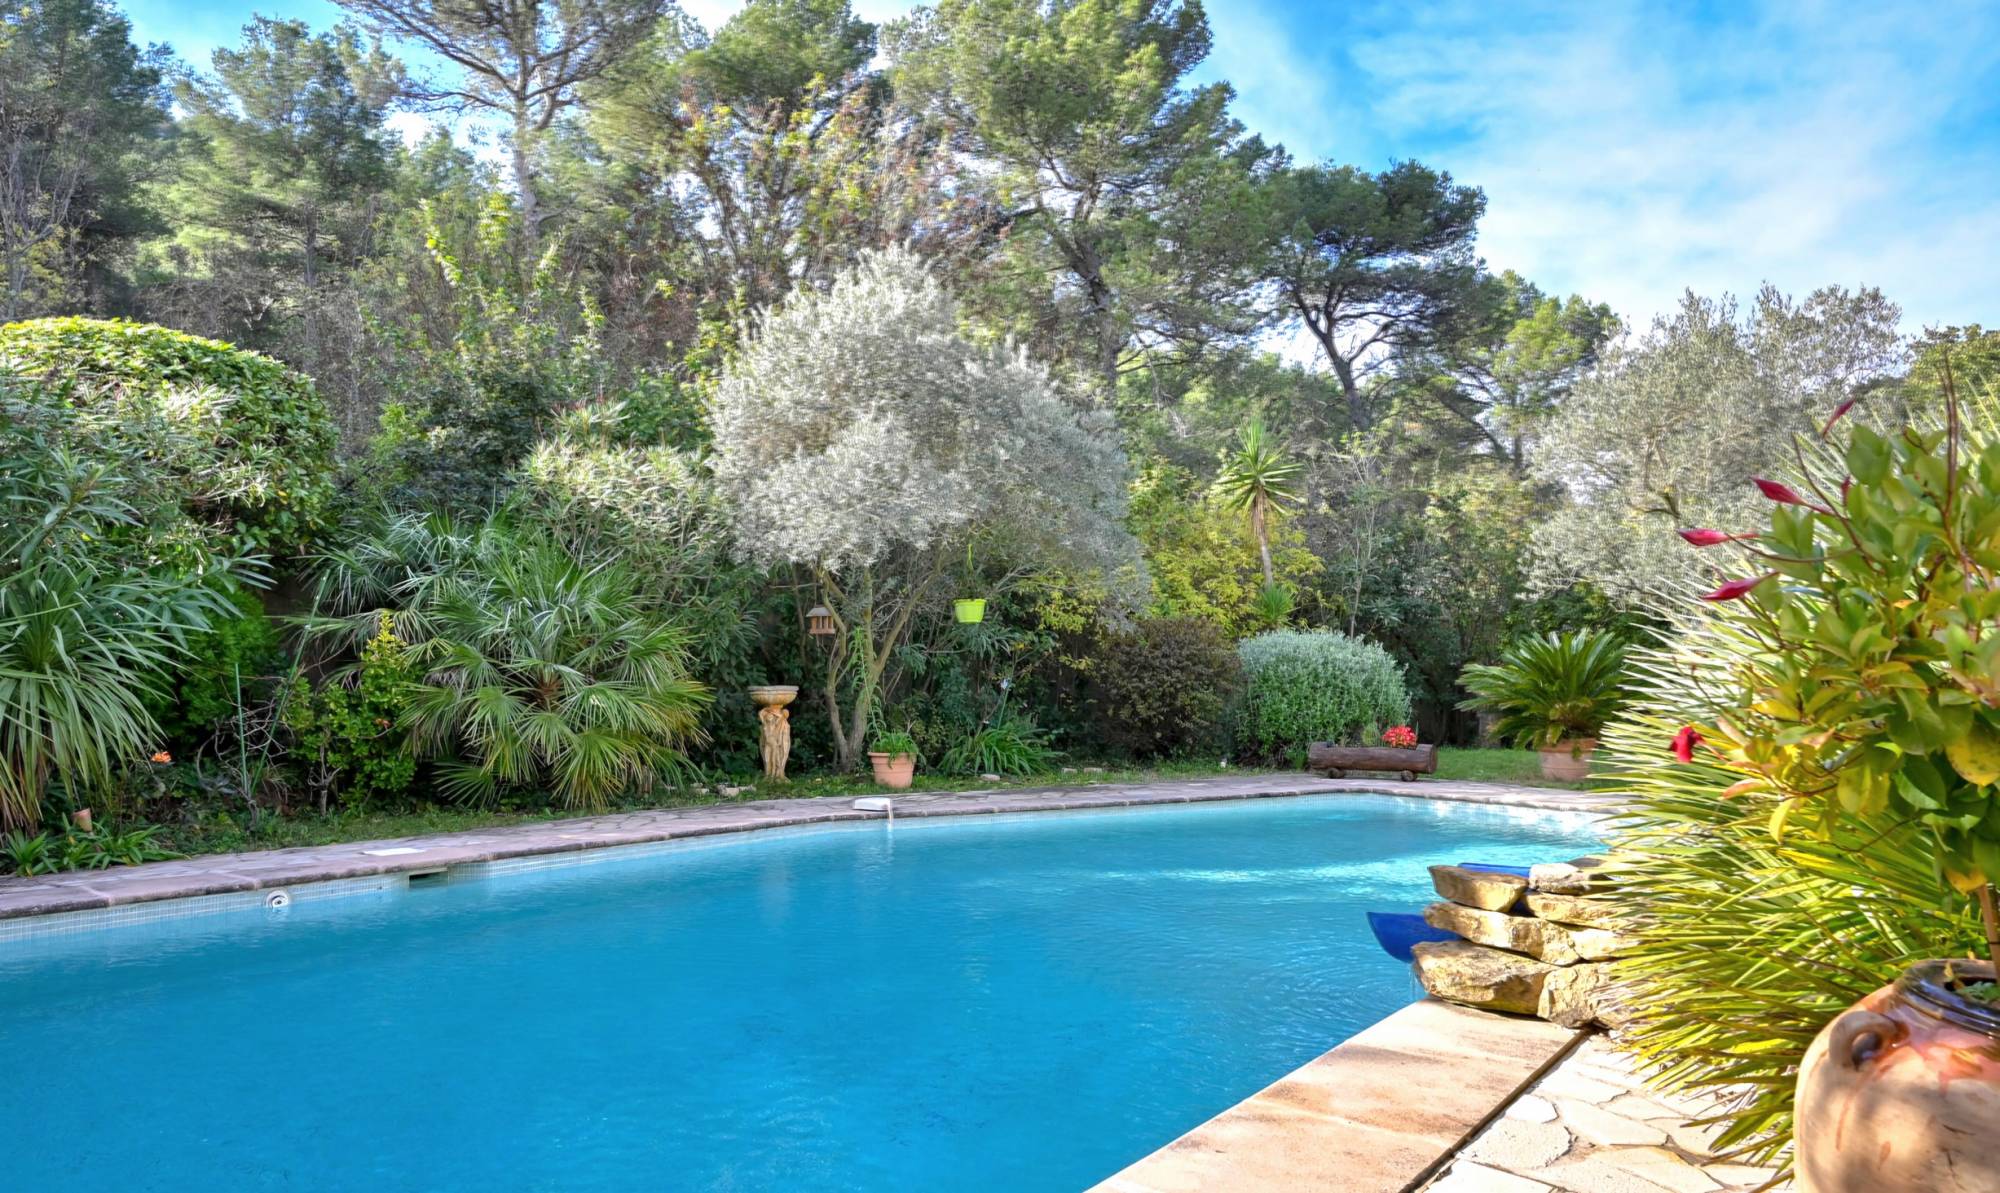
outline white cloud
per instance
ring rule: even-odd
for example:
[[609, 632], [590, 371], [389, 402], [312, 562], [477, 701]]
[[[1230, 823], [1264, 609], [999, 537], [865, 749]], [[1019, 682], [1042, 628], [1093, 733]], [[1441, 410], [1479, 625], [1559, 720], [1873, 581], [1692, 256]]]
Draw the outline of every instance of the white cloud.
[[[1750, 292], [1764, 279], [1797, 293], [1828, 283], [1879, 285], [1906, 308], [1906, 323], [1996, 321], [2000, 284], [1986, 264], [2000, 258], [2000, 176], [1989, 112], [1984, 130], [1954, 128], [1966, 105], [1993, 102], [1996, 60], [1992, 10], [1947, 13], [1808, 5], [1780, 14], [1733, 14], [1700, 28], [1662, 13], [1593, 4], [1534, 9], [1454, 2], [1324, 31], [1326, 44], [1284, 36], [1268, 7], [1218, 14], [1217, 72], [1245, 79], [1243, 117], [1254, 127], [1300, 126], [1294, 153], [1373, 162], [1328, 143], [1344, 129], [1320, 128], [1294, 114], [1324, 95], [1323, 109], [1366, 122], [1359, 141], [1392, 157], [1416, 156], [1484, 189], [1490, 202], [1480, 246], [1491, 264], [1517, 269], [1547, 288], [1583, 292], [1641, 320], [1671, 305], [1681, 290]], [[1258, 76], [1231, 65], [1245, 53], [1266, 64]], [[1269, 118], [1274, 84], [1291, 110]], [[1341, 70], [1325, 67], [1328, 45], [1338, 45]], [[1971, 135], [1983, 139], [1982, 154], [1959, 149]], [[1250, 47], [1231, 46], [1248, 28]]]

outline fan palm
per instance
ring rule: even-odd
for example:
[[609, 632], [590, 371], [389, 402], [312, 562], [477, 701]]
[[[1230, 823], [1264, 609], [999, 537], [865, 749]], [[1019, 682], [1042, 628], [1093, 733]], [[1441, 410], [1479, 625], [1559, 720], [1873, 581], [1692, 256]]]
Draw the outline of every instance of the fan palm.
[[1241, 431], [1239, 448], [1225, 456], [1215, 488], [1228, 509], [1247, 511], [1253, 536], [1257, 542], [1264, 585], [1268, 587], [1276, 583], [1269, 542], [1269, 524], [1274, 512], [1301, 501], [1300, 482], [1304, 466], [1286, 456], [1283, 450], [1269, 440], [1261, 421], [1253, 421]]
[[324, 561], [321, 599], [347, 616], [315, 624], [322, 635], [350, 636], [389, 606], [420, 676], [404, 718], [418, 753], [438, 758], [445, 789], [461, 799], [484, 800], [506, 787], [543, 785], [569, 807], [600, 808], [619, 791], [647, 786], [685, 764], [684, 746], [699, 736], [698, 719], [709, 693], [688, 674], [689, 642], [683, 629], [648, 613], [639, 584], [629, 570], [614, 562], [585, 565], [545, 537], [515, 532], [499, 517], [466, 528], [436, 519], [394, 518], [339, 555]]
[[1626, 645], [1614, 635], [1595, 631], [1576, 631], [1522, 639], [1508, 649], [1499, 664], [1469, 666], [1461, 674], [1461, 684], [1474, 695], [1459, 706], [1466, 709], [1499, 712], [1496, 734], [1523, 747], [1548, 749], [1569, 738], [1594, 738], [1625, 699]]

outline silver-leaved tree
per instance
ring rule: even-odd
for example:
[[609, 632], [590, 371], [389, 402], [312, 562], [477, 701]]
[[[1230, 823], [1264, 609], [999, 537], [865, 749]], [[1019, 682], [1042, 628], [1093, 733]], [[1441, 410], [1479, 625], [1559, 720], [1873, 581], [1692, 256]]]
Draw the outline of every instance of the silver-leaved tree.
[[851, 764], [864, 744], [871, 713], [894, 679], [892, 668], [920, 618], [937, 609], [975, 537], [983, 557], [1006, 561], [1004, 585], [1046, 567], [1137, 573], [1137, 550], [1122, 524], [1128, 468], [1109, 415], [1076, 409], [1046, 370], [1010, 347], [980, 344], [962, 331], [956, 301], [913, 253], [899, 248], [870, 253], [823, 291], [804, 291], [756, 318], [746, 347], [718, 384], [711, 410], [717, 482], [730, 503], [738, 548], [762, 567], [793, 568], [818, 603], [833, 610], [836, 628], [824, 690], [840, 765]]

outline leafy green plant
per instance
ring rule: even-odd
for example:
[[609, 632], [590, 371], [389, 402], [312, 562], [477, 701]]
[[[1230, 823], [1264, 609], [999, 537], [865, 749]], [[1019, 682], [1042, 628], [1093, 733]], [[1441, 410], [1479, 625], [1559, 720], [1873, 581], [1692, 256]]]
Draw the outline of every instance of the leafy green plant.
[[1262, 759], [1302, 758], [1306, 747], [1313, 741], [1358, 742], [1373, 738], [1384, 725], [1405, 722], [1411, 707], [1401, 666], [1379, 645], [1334, 631], [1301, 631], [1277, 630], [1247, 639], [1237, 647], [1247, 682], [1237, 718], [1237, 749]]
[[177, 680], [158, 702], [157, 719], [168, 741], [186, 741], [226, 727], [238, 717], [245, 689], [266, 690], [285, 664], [277, 629], [265, 614], [263, 604], [254, 593], [240, 587], [226, 594], [233, 608], [231, 615], [214, 619], [211, 629], [191, 637]]
[[875, 752], [896, 756], [907, 756], [921, 761], [920, 748], [914, 736], [906, 731], [880, 732], [874, 737], [871, 748]]
[[1104, 635], [1093, 657], [1092, 677], [1096, 688], [1096, 728], [1106, 742], [1140, 757], [1185, 756], [1222, 749], [1228, 733], [1227, 713], [1243, 687], [1243, 667], [1234, 647], [1213, 623], [1195, 618], [1142, 619], [1130, 629]]
[[1044, 733], [1030, 720], [1017, 715], [1012, 717], [1002, 716], [981, 727], [947, 751], [940, 762], [940, 769], [947, 773], [971, 775], [989, 774], [1028, 775], [1046, 771], [1060, 755], [1048, 742]]
[[[170, 564], [131, 547], [151, 534], [161, 513], [133, 503], [153, 490], [146, 456], [89, 459], [74, 449], [75, 415], [34, 393], [0, 385], [0, 828], [25, 828], [39, 821], [42, 799], [54, 777], [80, 789], [108, 783], [126, 765], [150, 753], [159, 732], [151, 711], [160, 684], [178, 669], [190, 639], [233, 611], [224, 595], [238, 564], [189, 544]], [[158, 538], [162, 547], [174, 534], [169, 525]]]
[[16, 831], [0, 836], [0, 856], [16, 876], [26, 877], [54, 873], [60, 869], [60, 860], [46, 832], [31, 835]]
[[1637, 654], [1635, 702], [1606, 732], [1612, 789], [1631, 809], [1617, 843], [1638, 949], [1623, 968], [1644, 1012], [1626, 1037], [1669, 1087], [1742, 1087], [1721, 1140], [1755, 1161], [1779, 1157], [1790, 1141], [1795, 1072], [1814, 1036], [1837, 1014], [1917, 960], [1993, 951], [1992, 887], [2000, 838], [2000, 633], [2000, 420], [1988, 405], [1967, 423], [1882, 433], [1856, 425], [1839, 448], [1802, 453], [1798, 485], [1756, 480], [1773, 507], [1765, 528], [1682, 530], [1696, 548], [1741, 548], [1747, 568], [1675, 610], [1666, 645]]
[[336, 791], [344, 807], [360, 807], [375, 799], [400, 795], [409, 788], [417, 770], [404, 722], [416, 677], [405, 643], [395, 635], [393, 615], [383, 610], [377, 617], [378, 632], [362, 647], [358, 661], [348, 670], [315, 687], [302, 675], [295, 677], [284, 719], [308, 765], [308, 780], [323, 813]]
[[419, 756], [435, 758], [444, 788], [459, 799], [487, 802], [508, 789], [543, 787], [571, 807], [600, 808], [619, 791], [647, 787], [687, 765], [683, 748], [698, 736], [698, 716], [710, 696], [689, 674], [688, 636], [680, 627], [653, 614], [634, 574], [613, 560], [587, 566], [540, 533], [517, 531], [500, 515], [464, 528], [446, 518], [393, 517], [322, 563], [319, 586], [323, 609], [347, 616], [313, 620], [315, 636], [338, 641], [379, 629], [381, 611], [391, 611], [415, 675], [403, 719]]
[[1489, 710], [1501, 714], [1494, 730], [1499, 737], [1522, 748], [1551, 749], [1566, 741], [1595, 738], [1625, 699], [1626, 645], [1619, 637], [1594, 631], [1575, 631], [1522, 639], [1508, 648], [1499, 664], [1478, 664], [1465, 668], [1460, 683], [1474, 695], [1459, 706], [1469, 710]]
[[191, 433], [178, 439], [181, 450], [157, 455], [158, 467], [172, 478], [177, 503], [196, 519], [227, 532], [236, 550], [285, 553], [305, 542], [324, 523], [332, 498], [333, 425], [311, 382], [273, 359], [223, 343], [146, 324], [65, 317], [0, 325], [0, 372], [14, 373], [47, 387], [101, 432], [81, 443], [87, 452], [134, 420], [164, 419]]
[[1238, 449], [1224, 454], [1215, 490], [1227, 508], [1248, 513], [1251, 531], [1258, 547], [1264, 590], [1267, 594], [1277, 583], [1270, 548], [1269, 522], [1281, 509], [1300, 503], [1304, 465], [1288, 457], [1282, 447], [1271, 442], [1261, 421], [1254, 420], [1241, 431]]

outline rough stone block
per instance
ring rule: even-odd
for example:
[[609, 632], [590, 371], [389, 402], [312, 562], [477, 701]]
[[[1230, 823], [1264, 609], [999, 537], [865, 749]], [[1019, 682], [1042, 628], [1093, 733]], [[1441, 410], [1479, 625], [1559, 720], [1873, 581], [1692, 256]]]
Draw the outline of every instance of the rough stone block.
[[1597, 928], [1615, 928], [1621, 925], [1620, 909], [1614, 901], [1581, 897], [1577, 895], [1530, 891], [1526, 896], [1527, 909], [1537, 917], [1565, 924]]
[[1628, 934], [1604, 928], [1585, 928], [1568, 932], [1569, 941], [1580, 958], [1587, 961], [1605, 961], [1629, 955], [1634, 949], [1637, 940]]
[[1558, 968], [1520, 955], [1458, 941], [1418, 943], [1413, 949], [1417, 974], [1427, 992], [1439, 998], [1484, 1009], [1521, 1014], [1535, 1014], [1541, 1004], [1544, 982]]
[[1448, 902], [1430, 904], [1423, 914], [1432, 927], [1451, 932], [1472, 943], [1518, 952], [1557, 965], [1573, 964], [1582, 958], [1570, 939], [1570, 931], [1557, 924], [1531, 917], [1478, 909]]
[[1612, 977], [1612, 966], [1604, 963], [1586, 963], [1552, 969], [1540, 987], [1536, 1012], [1540, 1017], [1566, 1027], [1579, 1028], [1595, 1024], [1615, 1028], [1629, 1021], [1632, 1015], [1621, 997], [1622, 990]]
[[1600, 856], [1584, 856], [1566, 862], [1537, 864], [1530, 868], [1529, 886], [1536, 891], [1566, 894], [1579, 894], [1600, 888], [1607, 884], [1606, 861]]
[[1436, 892], [1446, 900], [1466, 906], [1491, 911], [1505, 911], [1512, 908], [1527, 888], [1527, 881], [1515, 875], [1483, 873], [1449, 865], [1432, 865], [1429, 869]]

